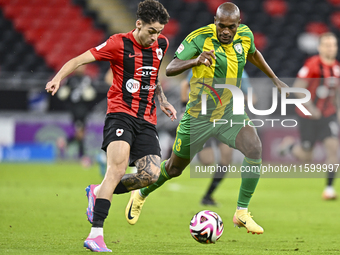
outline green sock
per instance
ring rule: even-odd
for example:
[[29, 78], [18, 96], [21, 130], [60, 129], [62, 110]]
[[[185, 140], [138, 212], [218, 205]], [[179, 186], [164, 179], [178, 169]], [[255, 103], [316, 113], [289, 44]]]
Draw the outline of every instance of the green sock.
[[251, 198], [255, 190], [260, 177], [260, 168], [262, 163], [262, 159], [252, 159], [245, 157], [243, 161], [242, 168], [242, 170], [248, 170], [249, 172], [244, 171], [241, 173], [242, 181], [239, 193], [239, 197], [237, 202], [237, 206], [240, 207], [247, 208], [249, 204]]
[[145, 187], [141, 189], [140, 188], [140, 193], [145, 197], [149, 195], [152, 192], [164, 184], [167, 180], [171, 179], [167, 173], [165, 167], [166, 160], [161, 163], [161, 171], [158, 180], [153, 184], [149, 186]]

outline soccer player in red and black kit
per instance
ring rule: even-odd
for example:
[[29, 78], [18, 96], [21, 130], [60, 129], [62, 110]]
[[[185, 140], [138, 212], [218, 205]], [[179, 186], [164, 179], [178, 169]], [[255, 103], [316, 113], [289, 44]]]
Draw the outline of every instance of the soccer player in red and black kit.
[[[294, 87], [305, 88], [311, 92], [311, 100], [304, 105], [310, 112], [312, 116], [305, 116], [297, 107], [296, 109], [299, 119], [299, 127], [301, 142], [300, 144], [295, 144], [295, 139], [289, 136], [284, 138], [280, 146], [280, 152], [284, 155], [290, 152], [298, 159], [305, 162], [311, 162], [312, 158], [313, 147], [318, 140], [323, 142], [326, 153], [326, 164], [338, 164], [338, 153], [339, 143], [338, 138], [339, 130], [338, 121], [340, 118], [340, 111], [339, 92], [340, 86], [339, 82], [340, 74], [340, 64], [336, 59], [338, 48], [338, 44], [336, 36], [332, 33], [328, 32], [321, 35], [319, 39], [319, 46], [318, 48], [319, 54], [308, 59], [298, 73], [298, 78], [294, 84]], [[333, 187], [334, 171], [329, 171], [326, 186], [322, 196], [327, 200], [336, 198], [336, 194]], [[297, 98], [300, 95], [296, 94]]]
[[[138, 5], [136, 27], [133, 31], [122, 34], [115, 34], [102, 44], [85, 52], [67, 62], [50, 82], [46, 86], [46, 90], [54, 95], [59, 89], [60, 81], [72, 72], [79, 66], [95, 61], [110, 61], [113, 77], [113, 82], [107, 95], [108, 100], [107, 114], [104, 127], [102, 148], [107, 154], [107, 169], [105, 177], [100, 185], [89, 185], [86, 190], [89, 202], [87, 213], [88, 219], [92, 224], [91, 232], [84, 243], [85, 248], [98, 252], [112, 252], [106, 246], [103, 237], [103, 224], [110, 207], [113, 193], [119, 194], [150, 185], [158, 180], [160, 169], [160, 148], [156, 126], [157, 121], [155, 99], [157, 94], [163, 112], [173, 120], [176, 118], [176, 110], [167, 101], [158, 80], [158, 72], [164, 55], [168, 48], [168, 39], [160, 34], [169, 19], [169, 14], [160, 2], [153, 0], [145, 0]], [[124, 174], [129, 164], [137, 167], [137, 174]]]

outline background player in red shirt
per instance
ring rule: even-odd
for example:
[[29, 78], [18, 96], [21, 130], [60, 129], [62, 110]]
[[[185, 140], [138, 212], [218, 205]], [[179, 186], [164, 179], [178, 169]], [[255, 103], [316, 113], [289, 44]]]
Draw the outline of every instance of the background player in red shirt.
[[[338, 50], [338, 44], [336, 36], [332, 33], [328, 32], [321, 35], [319, 41], [319, 46], [318, 48], [319, 54], [308, 59], [298, 73], [298, 78], [294, 84], [294, 87], [305, 88], [311, 92], [311, 100], [304, 105], [310, 112], [312, 116], [306, 116], [296, 107], [299, 118], [299, 128], [301, 143], [295, 145], [295, 139], [289, 136], [284, 138], [280, 146], [280, 151], [283, 156], [289, 152], [298, 159], [305, 162], [311, 162], [314, 145], [318, 141], [322, 141], [325, 148], [326, 156], [326, 164], [338, 164], [338, 150], [339, 146], [338, 135], [339, 130], [338, 121], [340, 117], [339, 89], [340, 65], [336, 58]], [[333, 185], [335, 171], [328, 172], [327, 185], [323, 193], [323, 198], [327, 200], [336, 198], [336, 194]], [[296, 98], [302, 95], [296, 94]]]
[[[176, 110], [168, 103], [158, 82], [158, 72], [164, 55], [168, 48], [168, 40], [161, 33], [170, 16], [162, 4], [154, 0], [146, 0], [138, 5], [136, 29], [127, 33], [113, 35], [104, 43], [83, 53], [67, 62], [50, 82], [46, 86], [46, 90], [54, 95], [59, 89], [60, 81], [80, 66], [95, 61], [110, 61], [110, 65], [113, 75], [113, 82], [107, 95], [108, 104], [104, 130], [102, 149], [107, 152], [107, 171], [101, 185], [89, 185], [86, 190], [89, 202], [87, 213], [88, 219], [92, 224], [91, 231], [83, 246], [93, 251], [102, 252], [111, 252], [104, 243], [103, 234], [103, 223], [108, 214], [111, 203], [113, 193], [120, 194], [135, 189], [147, 186], [157, 181], [160, 171], [160, 148], [156, 126], [157, 120], [156, 113], [155, 96], [158, 96], [162, 111], [173, 120], [176, 118]], [[136, 165], [138, 173], [124, 175], [130, 159], [130, 165]]]

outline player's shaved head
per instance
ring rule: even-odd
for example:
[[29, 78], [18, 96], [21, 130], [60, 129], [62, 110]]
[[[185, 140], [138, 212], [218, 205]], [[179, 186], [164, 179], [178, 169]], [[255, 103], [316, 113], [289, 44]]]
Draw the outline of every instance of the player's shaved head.
[[232, 42], [240, 23], [240, 11], [238, 7], [234, 4], [229, 2], [227, 2], [222, 4], [218, 7], [214, 21], [216, 28], [217, 36], [220, 42], [224, 44], [228, 44]]
[[218, 8], [216, 12], [216, 16], [218, 17], [225, 16], [235, 16], [235, 18], [240, 18], [240, 11], [238, 7], [235, 4], [228, 2], [221, 4]]

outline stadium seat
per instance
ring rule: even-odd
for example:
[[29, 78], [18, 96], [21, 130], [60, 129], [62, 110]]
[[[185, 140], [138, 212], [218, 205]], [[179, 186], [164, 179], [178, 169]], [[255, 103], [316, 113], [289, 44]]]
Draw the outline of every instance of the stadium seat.
[[263, 2], [263, 7], [267, 14], [274, 17], [281, 17], [285, 15], [287, 11], [288, 7], [286, 2], [284, 1], [286, 0], [267, 0]]
[[331, 16], [331, 22], [334, 27], [338, 29], [340, 29], [340, 11], [336, 11], [338, 12], [334, 12]]
[[4, 13], [6, 18], [10, 18], [11, 19], [15, 17], [19, 16], [22, 11], [22, 9], [25, 7], [23, 6], [7, 5], [6, 4], [3, 8]]
[[328, 26], [325, 23], [321, 22], [311, 22], [306, 25], [306, 32], [313, 33], [319, 35], [323, 33], [328, 32], [329, 30]]
[[259, 32], [253, 32], [254, 37], [254, 41], [256, 46], [260, 51], [264, 50], [267, 45], [267, 38], [263, 33]]
[[174, 19], [170, 19], [169, 22], [164, 28], [162, 32], [162, 34], [163, 34], [169, 38], [167, 39], [172, 39], [177, 34], [179, 29], [179, 25], [178, 21]]
[[328, 2], [335, 6], [340, 6], [340, 0], [328, 0]]

